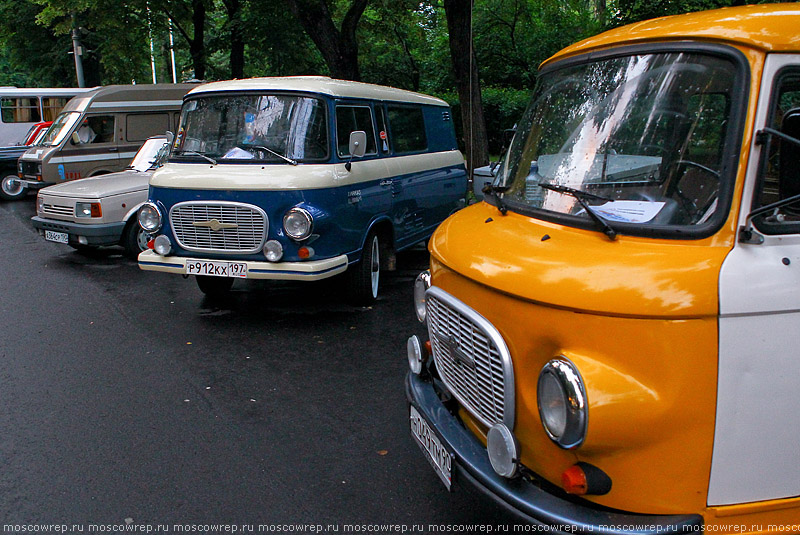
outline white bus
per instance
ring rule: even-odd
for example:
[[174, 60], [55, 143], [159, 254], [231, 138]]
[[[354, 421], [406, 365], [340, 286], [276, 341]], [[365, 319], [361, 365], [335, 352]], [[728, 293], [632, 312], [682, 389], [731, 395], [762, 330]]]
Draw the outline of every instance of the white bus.
[[77, 94], [91, 90], [96, 88], [32, 88], [0, 87], [0, 147], [17, 145], [21, 145], [27, 132], [36, 123], [53, 120], [69, 100]]

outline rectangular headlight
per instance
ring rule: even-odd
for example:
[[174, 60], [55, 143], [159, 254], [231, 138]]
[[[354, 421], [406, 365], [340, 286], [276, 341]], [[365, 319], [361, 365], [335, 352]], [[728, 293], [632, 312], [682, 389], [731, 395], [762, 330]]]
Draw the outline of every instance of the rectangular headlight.
[[86, 203], [88, 202], [77, 202], [75, 210], [75, 216], [78, 218], [97, 218], [102, 217], [102, 213], [101, 204], [98, 202]]

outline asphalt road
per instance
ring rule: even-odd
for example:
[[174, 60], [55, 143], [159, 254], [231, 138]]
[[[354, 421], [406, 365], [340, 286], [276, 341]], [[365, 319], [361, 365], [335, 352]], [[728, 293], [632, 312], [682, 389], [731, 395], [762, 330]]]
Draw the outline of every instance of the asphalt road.
[[461, 488], [448, 494], [410, 437], [403, 385], [406, 370], [405, 341], [416, 325], [411, 299], [413, 278], [427, 265], [427, 253], [421, 249], [398, 256], [398, 270], [383, 278], [382, 296], [372, 308], [359, 308], [344, 304], [338, 283], [300, 284], [237, 283], [231, 298], [221, 303], [209, 302], [192, 281], [166, 274], [142, 272], [115, 247], [88, 256], [40, 238], [28, 221], [34, 213], [33, 195], [21, 202], [0, 202], [0, 522], [5, 526], [64, 524], [107, 533], [123, 526], [147, 526], [172, 532], [178, 523], [202, 533], [212, 524], [235, 525], [241, 531], [269, 532], [276, 526], [312, 524], [366, 532], [391, 524], [418, 532], [431, 532], [430, 524], [463, 528], [510, 521], [495, 505]]

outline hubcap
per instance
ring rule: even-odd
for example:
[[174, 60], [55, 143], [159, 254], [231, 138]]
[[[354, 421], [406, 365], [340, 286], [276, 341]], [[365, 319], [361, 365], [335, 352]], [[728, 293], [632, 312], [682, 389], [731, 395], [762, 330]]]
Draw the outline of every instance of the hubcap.
[[4, 193], [10, 196], [14, 196], [18, 195], [22, 192], [23, 188], [22, 184], [14, 176], [10, 175], [2, 178], [2, 189]]
[[147, 250], [148, 236], [144, 230], [140, 228], [137, 233], [136, 236], [137, 245], [140, 251], [144, 251]]
[[378, 293], [380, 268], [379, 251], [379, 244], [377, 236], [373, 238], [371, 250], [371, 286], [373, 298], [376, 298]]

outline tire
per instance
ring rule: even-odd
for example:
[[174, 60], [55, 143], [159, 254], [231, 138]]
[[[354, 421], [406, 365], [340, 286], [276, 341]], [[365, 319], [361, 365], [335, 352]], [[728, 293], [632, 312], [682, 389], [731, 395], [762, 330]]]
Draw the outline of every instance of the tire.
[[371, 304], [377, 299], [380, 280], [380, 254], [381, 244], [378, 236], [374, 231], [370, 231], [365, 242], [360, 261], [353, 265], [349, 280], [350, 299], [353, 304], [364, 306]]
[[139, 253], [147, 250], [148, 234], [140, 227], [134, 213], [126, 226], [121, 239], [121, 244], [125, 250], [126, 256], [133, 260], [137, 260]]
[[98, 251], [99, 247], [94, 245], [86, 245], [75, 243], [69, 243], [68, 245], [74, 249], [80, 254], [85, 255], [91, 255]]
[[0, 198], [7, 200], [15, 200], [23, 198], [27, 192], [27, 188], [18, 181], [18, 177], [15, 175], [8, 175], [4, 177], [0, 183]]
[[199, 288], [203, 293], [209, 297], [217, 298], [226, 296], [230, 291], [234, 281], [233, 277], [225, 277], [207, 276], [197, 275], [196, 280]]

